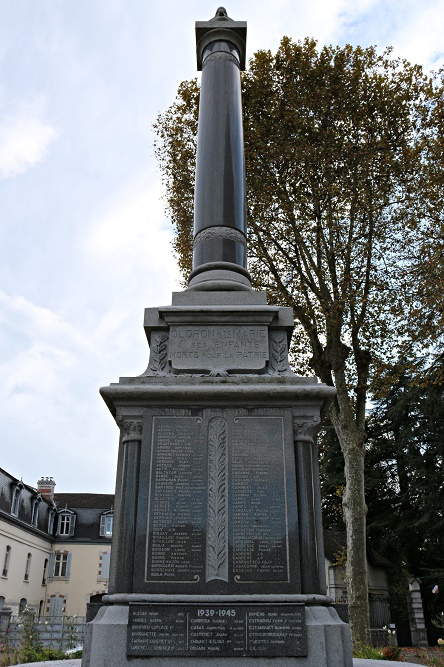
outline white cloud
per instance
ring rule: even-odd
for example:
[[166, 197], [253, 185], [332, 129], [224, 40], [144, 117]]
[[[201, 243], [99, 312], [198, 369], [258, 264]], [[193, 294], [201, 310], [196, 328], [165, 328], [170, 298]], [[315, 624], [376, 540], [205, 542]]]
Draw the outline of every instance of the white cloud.
[[117, 193], [93, 214], [88, 226], [90, 231], [85, 235], [83, 272], [94, 282], [94, 301], [96, 305], [87, 326], [95, 343], [109, 359], [111, 376], [118, 372], [123, 375], [140, 374], [146, 368], [148, 349], [142, 326], [144, 307], [163, 305], [171, 303], [171, 292], [180, 289], [177, 265], [171, 249], [172, 227], [165, 219], [160, 184], [153, 184], [152, 174], [146, 173], [133, 179], [132, 186]]
[[0, 360], [0, 396], [3, 401], [11, 397], [33, 394], [44, 397], [56, 396], [66, 378], [67, 372], [75, 372], [77, 359], [80, 355], [87, 357], [98, 352], [88, 338], [65, 321], [60, 316], [46, 308], [39, 307], [20, 296], [11, 296], [0, 290], [0, 333], [4, 358]]
[[[115, 461], [114, 451], [118, 441], [112, 421], [98, 393], [99, 377], [104, 375], [102, 349], [95, 345], [87, 331], [79, 330], [58, 314], [33, 303], [21, 296], [12, 296], [0, 290], [0, 435], [5, 446], [2, 451], [2, 467], [32, 483], [42, 474], [53, 474], [66, 491], [74, 467], [84, 461], [94, 462], [95, 467], [89, 465], [85, 479], [91, 488], [100, 461], [105, 475], [103, 484], [112, 489]], [[112, 457], [103, 457], [111, 447]]]
[[47, 308], [35, 305], [25, 298], [19, 295], [11, 296], [0, 289], [0, 327], [5, 324], [17, 334], [23, 333], [30, 340], [45, 341], [49, 343], [68, 341], [78, 347], [92, 351], [91, 342], [72, 326], [65, 321], [63, 317]]
[[57, 135], [55, 128], [41, 118], [41, 101], [33, 101], [17, 105], [10, 111], [2, 110], [2, 116], [0, 120], [0, 178], [8, 178], [26, 172], [45, 157], [49, 146]]
[[159, 244], [167, 249], [172, 232], [165, 226], [162, 197], [162, 188], [159, 182], [153, 184], [152, 174], [142, 174], [131, 187], [122, 192], [116, 194], [112, 199], [108, 199], [104, 210], [96, 214], [96, 219], [92, 221], [91, 231], [86, 240], [90, 252], [103, 259], [122, 255], [123, 252], [127, 258], [135, 259], [139, 256], [147, 258], [147, 253], [151, 260], [159, 261]]
[[107, 202], [102, 210], [96, 212], [89, 225], [90, 230], [85, 239], [85, 254], [88, 262], [94, 264], [94, 269], [107, 274], [107, 289], [112, 288], [115, 294], [121, 294], [126, 297], [119, 307], [123, 313], [133, 298], [137, 299], [143, 295], [144, 305], [170, 297], [171, 289], [178, 288], [179, 280], [177, 265], [171, 249], [172, 227], [164, 218], [161, 184], [153, 182], [152, 176], [148, 173], [135, 178], [132, 186], [117, 194]]
[[443, 0], [435, 0], [424, 4], [420, 3], [411, 3], [410, 11], [402, 16], [402, 21], [396, 27], [395, 33], [392, 41], [395, 45], [399, 54], [407, 58], [412, 62], [421, 64], [428, 68], [438, 68], [442, 66], [444, 51], [442, 36], [444, 29], [444, 5]]

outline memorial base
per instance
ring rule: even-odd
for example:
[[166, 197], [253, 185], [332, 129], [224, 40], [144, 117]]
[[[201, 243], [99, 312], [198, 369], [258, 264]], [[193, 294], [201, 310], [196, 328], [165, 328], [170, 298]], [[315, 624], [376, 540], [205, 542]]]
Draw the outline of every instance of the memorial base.
[[304, 667], [352, 667], [352, 653], [349, 626], [340, 620], [335, 609], [327, 605], [305, 605], [307, 655], [302, 657], [238, 657], [188, 657], [168, 655], [164, 656], [127, 656], [129, 604], [113, 604], [102, 608], [94, 620], [86, 626], [82, 667], [136, 667], [193, 667], [198, 663], [203, 667], [210, 663], [219, 667], [234, 667], [254, 665], [254, 667]]

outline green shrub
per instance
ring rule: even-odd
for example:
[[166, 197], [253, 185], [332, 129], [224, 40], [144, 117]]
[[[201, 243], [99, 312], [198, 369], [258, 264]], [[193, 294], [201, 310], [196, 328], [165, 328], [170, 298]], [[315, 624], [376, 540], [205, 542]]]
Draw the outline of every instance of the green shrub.
[[373, 647], [364, 645], [360, 647], [357, 651], [355, 651], [353, 655], [357, 658], [367, 659], [380, 660], [384, 660], [381, 650]]
[[387, 646], [382, 649], [382, 651], [383, 659], [387, 660], [398, 661], [400, 660], [400, 649], [396, 646]]

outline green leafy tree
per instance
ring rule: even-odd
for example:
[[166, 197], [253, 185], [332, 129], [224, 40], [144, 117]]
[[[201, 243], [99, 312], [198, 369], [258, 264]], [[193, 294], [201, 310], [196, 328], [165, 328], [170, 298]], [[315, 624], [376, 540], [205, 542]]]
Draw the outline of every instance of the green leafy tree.
[[[420, 577], [423, 583], [423, 596], [426, 619], [429, 624], [444, 608], [444, 383], [443, 374], [444, 358], [440, 357], [430, 368], [425, 368], [425, 360], [419, 358], [413, 363], [405, 359], [393, 366], [382, 378], [390, 389], [375, 402], [367, 421], [368, 437], [366, 445], [365, 472], [365, 490], [368, 508], [367, 519], [367, 535], [372, 547], [387, 558], [394, 566], [388, 570], [391, 613], [397, 626], [408, 626], [406, 599], [407, 581], [410, 576]], [[344, 483], [343, 470], [344, 463], [338, 440], [332, 430], [327, 428], [323, 432], [320, 442], [324, 522], [328, 528], [338, 529], [340, 511], [340, 491]], [[436, 595], [431, 592], [436, 583], [441, 591]]]
[[[444, 358], [440, 357], [429, 369], [424, 369], [424, 360], [418, 359], [415, 364], [404, 361], [396, 365], [388, 375], [392, 378], [390, 389], [384, 397], [378, 400], [370, 416], [366, 466], [366, 486], [368, 501], [368, 534], [374, 547], [394, 563], [396, 571], [401, 570], [422, 580], [424, 587], [423, 595], [426, 617], [429, 623], [437, 613], [443, 611], [444, 597]], [[433, 584], [439, 584], [440, 595], [431, 594]]]
[[[442, 203], [438, 195], [442, 161], [436, 160], [435, 192], [428, 192], [430, 155], [442, 155], [440, 134], [436, 126], [442, 112], [442, 86], [438, 77], [426, 78], [420, 67], [392, 57], [389, 49], [379, 56], [374, 48], [318, 46], [310, 39], [296, 43], [284, 37], [275, 56], [268, 51], [257, 51], [242, 79], [249, 224], [249, 267], [255, 287], [268, 289], [269, 301], [293, 307], [296, 323], [292, 351], [295, 369], [300, 373], [312, 369], [323, 382], [336, 387], [337, 395], [328, 413], [342, 448], [346, 485], [341, 504], [347, 531], [347, 582], [351, 627], [355, 645], [370, 643], [368, 613], [365, 531], [364, 464], [366, 403], [371, 382], [407, 341], [416, 321], [416, 346], [442, 334], [439, 315], [423, 328], [418, 307], [424, 294], [407, 269], [424, 271], [426, 266], [411, 259], [434, 249], [423, 241], [427, 234], [442, 241]], [[156, 149], [165, 185], [167, 208], [176, 229], [174, 246], [185, 279], [191, 268], [194, 170], [199, 90], [196, 80], [181, 84], [176, 101], [154, 124], [158, 137]], [[431, 290], [430, 312], [436, 313], [436, 295]]]

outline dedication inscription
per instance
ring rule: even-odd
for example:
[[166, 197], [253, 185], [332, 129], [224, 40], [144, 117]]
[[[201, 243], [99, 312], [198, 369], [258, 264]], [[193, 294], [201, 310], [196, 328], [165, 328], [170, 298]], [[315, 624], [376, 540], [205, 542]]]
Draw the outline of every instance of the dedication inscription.
[[153, 605], [130, 604], [127, 644], [127, 654], [135, 656], [235, 656], [307, 656], [307, 645], [305, 615], [305, 606], [296, 604], [256, 605]]
[[173, 367], [178, 370], [195, 370], [212, 368], [243, 369], [258, 370], [264, 368], [269, 357], [268, 348], [268, 329], [264, 326], [226, 326], [202, 325], [198, 326], [171, 326], [169, 338], [169, 359]]

